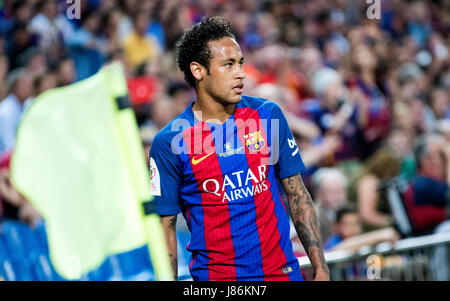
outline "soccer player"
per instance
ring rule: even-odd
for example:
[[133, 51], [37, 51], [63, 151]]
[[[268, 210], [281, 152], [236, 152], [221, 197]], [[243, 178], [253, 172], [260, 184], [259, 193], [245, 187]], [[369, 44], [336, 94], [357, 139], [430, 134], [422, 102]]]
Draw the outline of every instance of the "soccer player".
[[[177, 62], [187, 81], [196, 91], [196, 100], [155, 136], [150, 153], [151, 184], [156, 210], [161, 217], [175, 279], [177, 279], [177, 251], [176, 228], [177, 213], [182, 212], [191, 232], [191, 240], [187, 248], [192, 254], [190, 272], [194, 280], [302, 280], [298, 262], [293, 253], [289, 233], [289, 210], [299, 237], [308, 255], [315, 273], [315, 280], [329, 280], [329, 272], [324, 258], [318, 226], [312, 200], [302, 181], [301, 172], [305, 169], [297, 147], [281, 109], [272, 101], [243, 95], [243, 55], [226, 19], [218, 17], [207, 17], [183, 34], [176, 47]], [[277, 181], [281, 182], [288, 201], [288, 209], [283, 203]]]

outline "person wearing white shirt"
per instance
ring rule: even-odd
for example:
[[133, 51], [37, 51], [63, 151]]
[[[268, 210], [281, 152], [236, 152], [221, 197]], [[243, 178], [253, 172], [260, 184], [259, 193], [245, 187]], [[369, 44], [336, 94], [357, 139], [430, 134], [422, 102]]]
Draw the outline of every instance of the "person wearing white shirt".
[[10, 150], [14, 147], [16, 131], [22, 114], [31, 102], [32, 88], [32, 80], [29, 75], [22, 71], [17, 71], [17, 73], [12, 75], [13, 77], [10, 90], [10, 94], [0, 102], [0, 155], [6, 151]]

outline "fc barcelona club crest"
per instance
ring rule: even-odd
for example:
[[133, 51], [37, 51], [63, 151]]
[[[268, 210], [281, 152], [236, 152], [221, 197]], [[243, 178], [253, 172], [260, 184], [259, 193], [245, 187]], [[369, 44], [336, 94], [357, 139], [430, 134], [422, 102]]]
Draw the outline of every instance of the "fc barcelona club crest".
[[265, 141], [260, 132], [261, 131], [257, 131], [244, 135], [245, 141], [247, 147], [250, 151], [254, 151], [258, 152], [262, 150], [265, 146]]

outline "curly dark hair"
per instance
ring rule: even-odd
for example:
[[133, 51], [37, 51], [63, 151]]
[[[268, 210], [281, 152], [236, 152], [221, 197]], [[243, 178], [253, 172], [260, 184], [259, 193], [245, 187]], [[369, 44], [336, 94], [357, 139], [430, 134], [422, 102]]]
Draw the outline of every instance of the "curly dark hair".
[[184, 74], [184, 78], [190, 86], [195, 88], [195, 79], [190, 69], [190, 64], [193, 62], [197, 62], [206, 68], [209, 75], [209, 69], [211, 57], [211, 53], [207, 43], [210, 41], [219, 40], [226, 37], [235, 38], [231, 30], [230, 22], [226, 18], [215, 16], [210, 16], [201, 18], [201, 22], [196, 24], [183, 34], [176, 44], [176, 57], [179, 68]]

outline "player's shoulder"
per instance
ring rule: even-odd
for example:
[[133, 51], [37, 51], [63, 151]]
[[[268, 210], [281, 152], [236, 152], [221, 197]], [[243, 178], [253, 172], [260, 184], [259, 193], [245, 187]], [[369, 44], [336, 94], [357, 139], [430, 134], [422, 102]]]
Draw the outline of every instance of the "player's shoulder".
[[241, 107], [248, 107], [251, 109], [256, 110], [258, 111], [260, 115], [269, 117], [270, 118], [278, 118], [283, 114], [281, 109], [279, 105], [274, 101], [268, 99], [257, 97], [243, 95], [242, 100], [240, 104]]
[[242, 99], [240, 106], [244, 107], [248, 107], [254, 110], [265, 110], [270, 111], [277, 110], [279, 109], [279, 105], [274, 101], [267, 99], [264, 98], [245, 95], [244, 96], [243, 94]]

